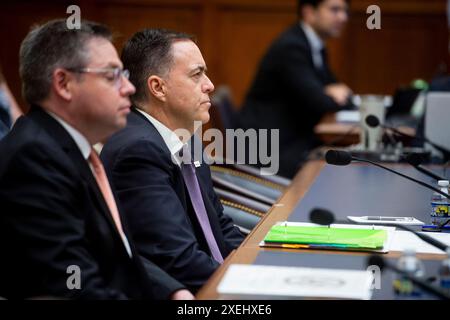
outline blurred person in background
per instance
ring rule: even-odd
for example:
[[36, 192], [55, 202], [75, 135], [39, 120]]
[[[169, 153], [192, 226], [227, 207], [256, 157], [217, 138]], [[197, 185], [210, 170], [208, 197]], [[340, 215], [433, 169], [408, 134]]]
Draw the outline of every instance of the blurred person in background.
[[4, 137], [9, 131], [19, 116], [21, 116], [22, 112], [10, 90], [4, 77], [0, 65], [0, 139]]
[[279, 174], [288, 177], [293, 177], [309, 152], [320, 144], [313, 131], [314, 127], [326, 113], [333, 112], [352, 107], [350, 100], [352, 92], [348, 86], [338, 81], [329, 67], [326, 50], [325, 43], [329, 38], [337, 38], [341, 33], [348, 19], [348, 1], [342, 0], [298, 0], [298, 21], [275, 40], [262, 60], [252, 85], [246, 97], [239, 120], [244, 128], [265, 129], [280, 129], [280, 169]]

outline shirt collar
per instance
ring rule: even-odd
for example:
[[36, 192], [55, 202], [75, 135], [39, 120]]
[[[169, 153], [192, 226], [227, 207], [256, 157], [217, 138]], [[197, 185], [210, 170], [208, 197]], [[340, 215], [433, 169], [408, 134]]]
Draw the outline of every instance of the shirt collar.
[[146, 119], [152, 123], [162, 137], [173, 158], [178, 166], [182, 165], [181, 164], [181, 159], [179, 153], [179, 151], [183, 148], [184, 144], [174, 132], [159, 121], [147, 113], [141, 110], [136, 108], [136, 110], [142, 114]]
[[86, 138], [77, 130], [61, 118], [52, 112], [46, 111], [46, 112], [62, 125], [75, 142], [78, 147], [80, 150], [84, 158], [87, 160], [92, 150], [92, 148], [90, 144]]
[[305, 23], [301, 22], [300, 25], [305, 33], [307, 39], [311, 47], [314, 52], [320, 52], [324, 46], [323, 42], [320, 38], [316, 32], [312, 27]]

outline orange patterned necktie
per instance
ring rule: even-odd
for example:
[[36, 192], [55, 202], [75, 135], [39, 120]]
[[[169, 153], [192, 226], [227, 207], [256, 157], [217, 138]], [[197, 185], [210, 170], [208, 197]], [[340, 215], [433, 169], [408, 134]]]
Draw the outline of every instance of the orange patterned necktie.
[[131, 256], [131, 252], [128, 241], [123, 231], [119, 213], [114, 197], [103, 166], [95, 150], [92, 150], [88, 159], [92, 165], [94, 176], [96, 180], [102, 194], [111, 214], [117, 228], [127, 250], [129, 255]]

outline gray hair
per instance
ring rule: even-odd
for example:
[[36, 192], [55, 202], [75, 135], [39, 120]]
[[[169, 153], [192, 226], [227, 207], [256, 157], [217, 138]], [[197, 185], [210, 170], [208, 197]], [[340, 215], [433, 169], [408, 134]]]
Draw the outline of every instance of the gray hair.
[[33, 28], [28, 34], [23, 41], [20, 48], [20, 66], [19, 70], [22, 81], [22, 93], [26, 101], [30, 104], [36, 104], [47, 98], [50, 91], [53, 71], [57, 68], [81, 68], [87, 64], [89, 58], [87, 50], [87, 45], [88, 41], [94, 38], [103, 38], [111, 42], [111, 33], [107, 27], [97, 23], [88, 21], [82, 21], [79, 29], [68, 29], [65, 19], [59, 19], [50, 21], [40, 26]]

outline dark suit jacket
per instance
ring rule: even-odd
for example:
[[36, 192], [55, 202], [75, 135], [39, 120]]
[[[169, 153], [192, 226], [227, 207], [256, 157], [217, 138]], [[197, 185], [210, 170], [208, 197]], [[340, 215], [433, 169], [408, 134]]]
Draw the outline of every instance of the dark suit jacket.
[[[218, 264], [211, 256], [207, 243], [197, 219], [184, 183], [180, 168], [172, 161], [170, 152], [161, 136], [152, 123], [135, 109], [129, 114], [127, 127], [110, 138], [105, 145], [101, 153], [101, 157], [116, 191], [137, 247], [143, 258], [153, 261], [193, 291], [199, 289], [217, 268]], [[224, 215], [222, 206], [213, 188], [208, 164], [203, 163], [196, 171], [200, 186], [212, 229], [222, 255], [225, 257], [242, 242], [243, 237], [230, 218]]]
[[[0, 273], [0, 295], [9, 298], [21, 298], [41, 296], [51, 296], [62, 298], [106, 299], [143, 298], [167, 298], [174, 290], [184, 287], [148, 260], [144, 265], [135, 251], [131, 237], [128, 236], [134, 258], [129, 257], [89, 166], [75, 142], [62, 126], [39, 107], [34, 107], [28, 115], [20, 118], [10, 133], [0, 143], [0, 250], [1, 254]], [[79, 266], [81, 273], [81, 290], [68, 290], [66, 283], [72, 273], [67, 273], [67, 268], [71, 265]], [[127, 223], [123, 221], [125, 233]]]
[[240, 116], [241, 125], [245, 128], [266, 129], [280, 129], [280, 174], [291, 177], [295, 174], [298, 163], [306, 157], [308, 151], [317, 146], [320, 142], [314, 137], [313, 129], [325, 113], [337, 111], [343, 109], [323, 92], [324, 86], [337, 82], [329, 68], [325, 56], [324, 69], [318, 70], [314, 65], [310, 46], [302, 27], [297, 23], [282, 34], [271, 46], [261, 62], [258, 71], [244, 103]]

